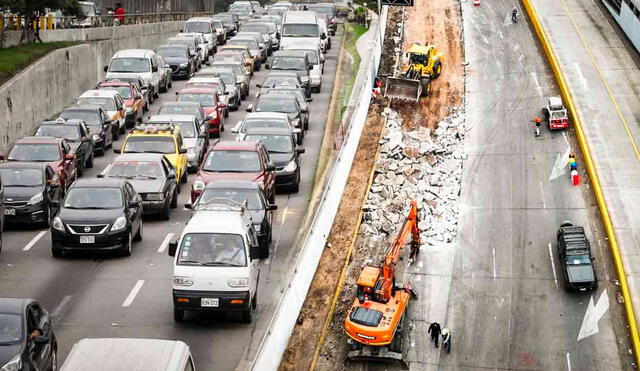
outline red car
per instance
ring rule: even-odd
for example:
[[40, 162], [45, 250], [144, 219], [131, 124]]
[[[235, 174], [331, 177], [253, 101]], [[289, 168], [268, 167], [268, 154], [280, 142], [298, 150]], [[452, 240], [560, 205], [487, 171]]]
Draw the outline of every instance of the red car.
[[265, 145], [259, 141], [225, 141], [219, 140], [209, 149], [199, 169], [196, 179], [192, 185], [191, 198], [193, 204], [207, 184], [215, 180], [250, 180], [262, 185], [269, 203], [275, 203], [275, 166], [271, 161]]
[[[66, 189], [78, 178], [77, 169], [77, 160], [69, 145], [65, 139], [43, 136], [33, 136], [29, 137], [24, 137], [16, 141], [6, 159], [8, 161], [41, 162], [50, 165], [58, 177], [62, 189]], [[0, 153], [0, 160], [4, 160], [4, 155]]]
[[104, 90], [110, 90], [117, 91], [124, 100], [125, 112], [125, 126], [128, 128], [132, 128], [138, 123], [142, 122], [144, 112], [148, 110], [148, 105], [144, 97], [144, 96], [136, 85], [130, 82], [110, 80], [98, 84], [97, 89]]
[[224, 103], [220, 102], [218, 93], [214, 88], [205, 86], [199, 87], [188, 87], [182, 89], [176, 93], [177, 96], [176, 101], [183, 102], [193, 102], [200, 103], [206, 116], [211, 117], [209, 121], [209, 136], [219, 137], [221, 131], [224, 131], [224, 124], [225, 120], [223, 112], [226, 107]]

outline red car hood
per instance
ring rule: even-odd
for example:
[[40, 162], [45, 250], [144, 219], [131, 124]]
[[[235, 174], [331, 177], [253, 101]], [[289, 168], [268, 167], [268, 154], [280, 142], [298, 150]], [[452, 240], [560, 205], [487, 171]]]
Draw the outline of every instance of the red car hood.
[[203, 107], [203, 112], [204, 110], [205, 115], [209, 115], [213, 112], [215, 111], [215, 107]]
[[247, 180], [256, 181], [261, 178], [261, 173], [244, 173], [222, 172], [209, 172], [201, 171], [198, 176], [198, 179], [202, 181], [206, 184], [216, 180]]

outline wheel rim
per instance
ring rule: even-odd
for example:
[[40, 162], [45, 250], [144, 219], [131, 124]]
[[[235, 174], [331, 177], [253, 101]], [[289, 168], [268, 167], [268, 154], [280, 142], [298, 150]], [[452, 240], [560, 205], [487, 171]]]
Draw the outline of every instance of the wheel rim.
[[140, 223], [139, 234], [141, 240], [143, 236], [143, 223], [141, 219]]
[[57, 356], [55, 348], [52, 357], [52, 371], [57, 371]]

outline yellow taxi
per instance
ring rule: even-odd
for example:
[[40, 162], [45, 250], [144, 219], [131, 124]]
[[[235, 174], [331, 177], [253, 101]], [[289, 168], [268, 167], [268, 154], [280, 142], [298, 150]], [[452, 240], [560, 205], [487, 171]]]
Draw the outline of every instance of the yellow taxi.
[[250, 50], [247, 46], [237, 45], [225, 45], [220, 48], [218, 52], [226, 52], [230, 54], [234, 53], [238, 53], [242, 54], [243, 58], [243, 63], [249, 71], [253, 74], [254, 70], [256, 64], [253, 57], [251, 55]]
[[114, 149], [114, 153], [162, 153], [171, 163], [175, 169], [176, 175], [176, 180], [180, 179], [180, 183], [187, 183], [187, 165], [188, 161], [187, 154], [187, 149], [184, 143], [179, 127], [172, 124], [142, 124], [136, 126], [127, 136], [124, 141], [121, 149]]

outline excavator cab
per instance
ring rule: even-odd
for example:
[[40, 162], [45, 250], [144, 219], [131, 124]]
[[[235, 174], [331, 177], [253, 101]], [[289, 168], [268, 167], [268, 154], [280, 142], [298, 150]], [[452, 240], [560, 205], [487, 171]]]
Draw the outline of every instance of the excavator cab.
[[375, 292], [375, 286], [379, 278], [380, 274], [380, 268], [371, 266], [365, 266], [358, 279], [357, 284], [357, 298], [360, 303], [364, 303], [366, 299], [373, 300]]

